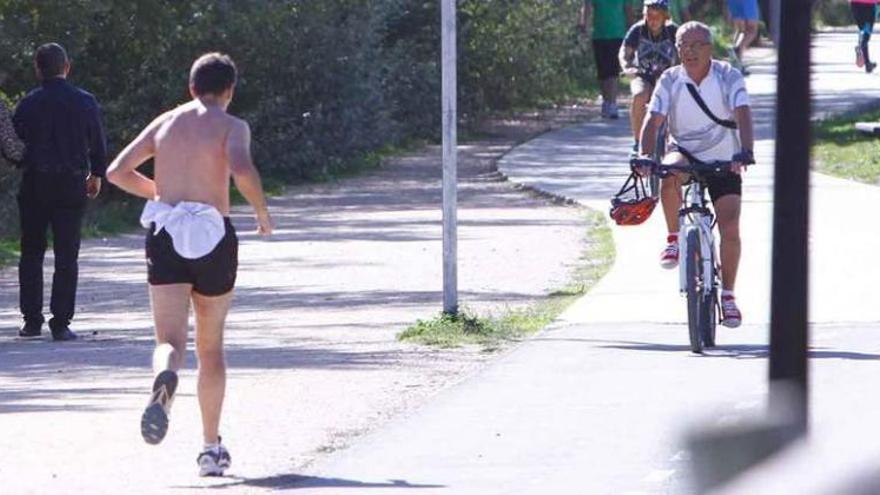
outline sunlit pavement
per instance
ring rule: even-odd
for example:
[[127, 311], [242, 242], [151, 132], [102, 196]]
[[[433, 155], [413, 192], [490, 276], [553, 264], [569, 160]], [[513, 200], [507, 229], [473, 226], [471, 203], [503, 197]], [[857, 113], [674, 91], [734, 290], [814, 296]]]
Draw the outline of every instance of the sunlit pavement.
[[[737, 292], [745, 323], [739, 330], [719, 328], [718, 349], [699, 357], [688, 352], [684, 302], [678, 294], [676, 271], [662, 271], [657, 264], [665, 230], [659, 210], [645, 226], [613, 228], [618, 257], [611, 271], [592, 292], [575, 304], [550, 328], [462, 386], [441, 395], [434, 403], [392, 424], [314, 468], [315, 478], [298, 485], [298, 493], [346, 493], [370, 486], [369, 493], [690, 493], [690, 454], [682, 436], [697, 426], [728, 424], [761, 413], [766, 403], [774, 137], [775, 60], [765, 49], [747, 81], [756, 115], [758, 164], [745, 177], [742, 235], [744, 247]], [[830, 439], [844, 458], [850, 445], [879, 444], [874, 386], [880, 373], [880, 305], [875, 294], [880, 267], [874, 258], [880, 250], [880, 239], [870, 213], [880, 201], [879, 188], [812, 174], [811, 216], [811, 417], [813, 438]], [[603, 212], [627, 173], [626, 158], [631, 142], [626, 119], [615, 122], [593, 122], [551, 133], [522, 145], [508, 154], [499, 167], [511, 180], [572, 199]], [[846, 111], [876, 101], [880, 94], [880, 79], [856, 70], [851, 56], [855, 33], [817, 35], [814, 52], [814, 115]]]

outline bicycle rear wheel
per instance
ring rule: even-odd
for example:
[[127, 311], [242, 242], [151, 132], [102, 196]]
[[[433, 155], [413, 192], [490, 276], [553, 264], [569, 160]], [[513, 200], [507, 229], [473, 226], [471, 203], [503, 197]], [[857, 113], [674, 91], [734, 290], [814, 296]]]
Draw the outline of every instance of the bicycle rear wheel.
[[684, 258], [686, 278], [686, 293], [688, 313], [688, 324], [690, 347], [693, 353], [701, 354], [703, 350], [703, 326], [700, 319], [702, 302], [703, 298], [700, 292], [699, 268], [701, 264], [702, 258], [700, 251], [699, 236], [696, 229], [692, 229], [687, 233], [686, 242], [686, 257]]

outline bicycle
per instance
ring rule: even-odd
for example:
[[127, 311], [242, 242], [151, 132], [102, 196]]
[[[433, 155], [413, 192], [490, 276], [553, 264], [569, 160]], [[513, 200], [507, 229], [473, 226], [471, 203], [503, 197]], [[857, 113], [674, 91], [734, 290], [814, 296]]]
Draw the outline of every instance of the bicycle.
[[681, 258], [679, 269], [680, 292], [687, 297], [689, 338], [691, 351], [699, 355], [705, 348], [715, 347], [716, 327], [718, 322], [719, 302], [720, 274], [713, 230], [716, 223], [715, 216], [705, 197], [706, 183], [707, 177], [713, 174], [730, 170], [732, 161], [720, 161], [711, 163], [692, 163], [685, 165], [672, 165], [652, 164], [651, 176], [667, 177], [674, 172], [689, 173], [689, 178], [683, 185], [683, 202], [679, 214], [679, 251]]

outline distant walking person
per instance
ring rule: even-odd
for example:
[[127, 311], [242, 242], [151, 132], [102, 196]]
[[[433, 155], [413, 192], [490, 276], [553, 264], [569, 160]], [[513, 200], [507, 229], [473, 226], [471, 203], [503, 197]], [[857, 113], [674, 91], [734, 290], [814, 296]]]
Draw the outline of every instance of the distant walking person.
[[618, 53], [630, 21], [633, 17], [632, 0], [585, 0], [584, 5], [580, 10], [579, 29], [586, 31], [587, 17], [592, 17], [592, 29], [591, 36], [598, 78], [603, 99], [601, 112], [602, 118], [616, 119], [620, 116], [617, 103], [618, 83], [621, 70], [618, 58]]
[[[194, 306], [198, 365], [198, 397], [202, 415], [204, 447], [197, 459], [201, 476], [221, 476], [231, 463], [230, 452], [222, 445], [218, 430], [225, 391], [226, 374], [223, 341], [225, 319], [231, 303], [238, 265], [238, 239], [230, 221], [229, 176], [255, 211], [259, 235], [270, 235], [272, 227], [259, 175], [252, 162], [250, 150], [250, 129], [246, 122], [226, 113], [235, 89], [236, 67], [227, 55], [211, 53], [198, 58], [191, 67], [189, 88], [193, 100], [157, 117], [120, 153], [108, 170], [108, 180], [130, 193], [149, 200], [141, 218], [142, 225], [149, 230], [146, 236], [147, 271], [157, 343], [153, 356], [154, 381], [150, 400], [141, 418], [141, 430], [146, 443], [157, 444], [164, 438], [168, 427], [168, 417], [178, 382], [177, 372], [185, 362], [190, 302]], [[135, 170], [152, 157], [154, 161], [154, 180]]]
[[24, 324], [18, 334], [22, 337], [40, 337], [43, 321], [43, 262], [47, 244], [47, 228], [52, 230], [55, 261], [50, 307], [53, 316], [49, 323], [53, 339], [59, 341], [74, 340], [78, 336], [68, 328], [74, 315], [77, 286], [81, 225], [88, 198], [94, 198], [99, 194], [106, 167], [106, 143], [100, 108], [94, 96], [66, 81], [71, 65], [65, 50], [55, 42], [38, 47], [34, 60], [36, 74], [41, 84], [18, 103], [13, 119], [16, 130], [26, 147], [22, 165], [24, 170], [18, 198], [21, 228], [21, 255], [19, 265], [20, 303]]
[[734, 45], [731, 55], [731, 61], [735, 67], [739, 69], [743, 75], [748, 75], [748, 71], [745, 69], [744, 60], [745, 53], [749, 46], [757, 39], [758, 33], [759, 9], [757, 0], [727, 0], [728, 9], [735, 28]]
[[871, 73], [877, 65], [871, 61], [869, 54], [869, 42], [872, 34], [877, 12], [877, 6], [878, 0], [850, 0], [850, 5], [854, 20], [859, 31], [858, 39], [858, 43], [855, 48], [856, 58], [856, 66], [864, 68], [867, 73]]

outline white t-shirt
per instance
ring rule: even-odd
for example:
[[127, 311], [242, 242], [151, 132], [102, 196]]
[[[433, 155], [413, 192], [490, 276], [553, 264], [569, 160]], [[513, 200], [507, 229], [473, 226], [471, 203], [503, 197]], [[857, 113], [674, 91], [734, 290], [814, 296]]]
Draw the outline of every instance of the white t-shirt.
[[726, 62], [713, 60], [708, 74], [699, 85], [688, 76], [684, 67], [679, 65], [666, 70], [659, 79], [649, 104], [650, 112], [666, 116], [670, 135], [673, 146], [682, 148], [700, 160], [706, 162], [730, 160], [741, 148], [738, 131], [720, 126], [709, 118], [687, 90], [686, 84], [690, 83], [694, 85], [708, 107], [717, 118], [724, 120], [734, 120], [734, 108], [750, 105], [742, 74]]

